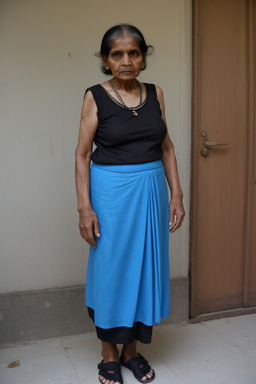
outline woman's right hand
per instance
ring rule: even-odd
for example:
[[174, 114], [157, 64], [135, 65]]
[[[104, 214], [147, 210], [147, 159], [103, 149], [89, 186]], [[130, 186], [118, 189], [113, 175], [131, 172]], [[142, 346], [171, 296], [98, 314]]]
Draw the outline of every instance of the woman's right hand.
[[95, 248], [97, 247], [97, 242], [96, 244], [95, 236], [100, 239], [100, 233], [98, 219], [96, 214], [92, 208], [84, 208], [79, 210], [79, 228], [81, 236], [84, 238], [87, 243]]

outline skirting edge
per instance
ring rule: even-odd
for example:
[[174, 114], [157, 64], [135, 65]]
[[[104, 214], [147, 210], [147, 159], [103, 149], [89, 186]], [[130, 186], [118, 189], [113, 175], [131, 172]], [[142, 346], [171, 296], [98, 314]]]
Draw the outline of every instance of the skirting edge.
[[[69, 287], [65, 288], [13, 293], [0, 294], [0, 346], [34, 341], [48, 338], [61, 337], [90, 332], [94, 332], [94, 326], [88, 315], [86, 306], [84, 305], [85, 291], [85, 286]], [[171, 297], [170, 302], [170, 318], [164, 318], [161, 324], [178, 323], [187, 322], [188, 318], [189, 300], [188, 301], [189, 289], [188, 278], [179, 278], [170, 280]]]

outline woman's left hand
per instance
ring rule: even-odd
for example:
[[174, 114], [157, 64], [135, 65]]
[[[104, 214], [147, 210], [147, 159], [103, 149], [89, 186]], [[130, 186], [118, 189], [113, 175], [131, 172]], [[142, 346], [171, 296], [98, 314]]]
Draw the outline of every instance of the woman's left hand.
[[180, 227], [185, 216], [185, 211], [183, 206], [182, 199], [173, 197], [170, 202], [169, 207], [169, 231], [172, 233], [178, 229]]

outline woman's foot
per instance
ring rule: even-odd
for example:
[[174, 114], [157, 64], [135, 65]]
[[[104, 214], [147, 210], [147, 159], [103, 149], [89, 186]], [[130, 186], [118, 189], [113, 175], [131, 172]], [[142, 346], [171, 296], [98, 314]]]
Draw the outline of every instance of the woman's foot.
[[118, 359], [119, 352], [118, 351], [116, 344], [102, 342], [102, 355], [103, 359], [101, 363], [98, 365], [99, 373], [99, 381], [103, 384], [123, 384], [123, 382], [121, 374], [121, 368]]
[[132, 371], [135, 377], [139, 382], [144, 383], [148, 383], [152, 382], [155, 378], [155, 374], [154, 370], [150, 367], [147, 361], [148, 360], [145, 360], [143, 356], [139, 354], [136, 356], [126, 360], [123, 355], [121, 355], [120, 360], [120, 364], [129, 369]]
[[99, 381], [103, 384], [123, 384], [123, 381], [121, 373], [121, 368], [119, 363], [117, 362], [110, 362], [104, 363], [103, 359], [102, 362], [98, 364], [99, 374]]
[[155, 376], [155, 373], [153, 369], [149, 366], [147, 361], [141, 355], [137, 353], [136, 348], [137, 341], [134, 342], [123, 346], [122, 354], [120, 358], [120, 363], [124, 366], [132, 371], [137, 380], [141, 382], [142, 383], [148, 383], [154, 380]]

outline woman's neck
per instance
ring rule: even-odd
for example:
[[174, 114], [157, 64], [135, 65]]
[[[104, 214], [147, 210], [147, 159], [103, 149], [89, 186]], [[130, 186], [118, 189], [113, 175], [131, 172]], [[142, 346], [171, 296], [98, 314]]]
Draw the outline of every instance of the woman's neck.
[[115, 88], [118, 90], [130, 91], [135, 89], [138, 88], [138, 83], [136, 79], [135, 78], [130, 80], [121, 80], [114, 77], [114, 78], [111, 79], [111, 81]]

